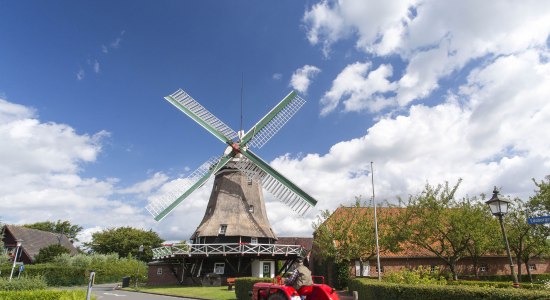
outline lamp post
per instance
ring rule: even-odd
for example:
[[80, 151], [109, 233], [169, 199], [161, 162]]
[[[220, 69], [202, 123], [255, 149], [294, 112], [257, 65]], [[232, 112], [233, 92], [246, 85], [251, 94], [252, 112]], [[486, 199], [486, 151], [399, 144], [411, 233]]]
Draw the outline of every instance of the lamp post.
[[137, 289], [138, 283], [139, 270], [140, 262], [140, 257], [144, 250], [144, 246], [142, 245], [140, 245], [138, 250], [137, 267], [135, 282], [135, 289]]
[[519, 288], [519, 284], [517, 276], [514, 269], [514, 266], [510, 251], [509, 245], [503, 222], [503, 216], [507, 214], [508, 212], [510, 202], [498, 196], [499, 193], [495, 185], [492, 198], [485, 202], [490, 207], [491, 213], [499, 218], [500, 225], [506, 248], [507, 255], [508, 257], [513, 281], [513, 285], [515, 288]]
[[19, 255], [19, 251], [21, 247], [23, 240], [17, 239], [16, 240], [16, 249], [13, 261], [13, 263], [10, 275], [9, 281], [13, 280], [12, 279], [15, 267], [18, 255]]

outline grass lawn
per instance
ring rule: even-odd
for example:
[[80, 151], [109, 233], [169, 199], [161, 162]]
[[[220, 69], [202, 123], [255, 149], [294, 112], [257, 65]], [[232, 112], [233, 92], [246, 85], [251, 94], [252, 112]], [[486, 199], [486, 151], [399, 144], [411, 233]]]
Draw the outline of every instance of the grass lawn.
[[191, 287], [171, 286], [149, 287], [145, 286], [139, 288], [140, 291], [149, 292], [167, 295], [172, 295], [198, 298], [218, 300], [236, 300], [236, 296], [234, 290], [229, 291], [227, 286], [213, 287]]

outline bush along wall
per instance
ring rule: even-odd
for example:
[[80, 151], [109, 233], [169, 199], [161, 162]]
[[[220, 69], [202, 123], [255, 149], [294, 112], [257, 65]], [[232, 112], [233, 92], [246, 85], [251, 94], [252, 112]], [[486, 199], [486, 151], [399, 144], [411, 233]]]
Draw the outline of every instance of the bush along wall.
[[266, 278], [246, 277], [242, 277], [240, 278], [236, 278], [235, 283], [235, 292], [237, 300], [247, 300], [251, 299], [251, 298], [248, 293], [253, 290], [253, 285], [258, 282], [272, 282], [272, 278]]
[[412, 300], [416, 299], [429, 300], [437, 300], [441, 299], [452, 300], [466, 300], [479, 299], [502, 300], [532, 300], [549, 299], [549, 295], [548, 291], [542, 291], [515, 289], [484, 288], [475, 286], [454, 286], [432, 285], [413, 285], [388, 283], [362, 279], [352, 279], [349, 283], [349, 291], [358, 291], [359, 300], [375, 299], [380, 300]]
[[[5, 300], [78, 300], [86, 298], [86, 291], [69, 291], [47, 290], [35, 290], [33, 291], [0, 291], [0, 299]], [[92, 295], [92, 299], [96, 299], [96, 297]]]
[[[0, 278], [0, 291], [13, 291], [34, 290], [39, 290], [48, 288], [46, 282], [43, 277], [39, 276], [31, 277], [25, 276], [20, 278], [16, 278], [9, 282], [9, 278]], [[4, 299], [1, 296], [0, 299]]]

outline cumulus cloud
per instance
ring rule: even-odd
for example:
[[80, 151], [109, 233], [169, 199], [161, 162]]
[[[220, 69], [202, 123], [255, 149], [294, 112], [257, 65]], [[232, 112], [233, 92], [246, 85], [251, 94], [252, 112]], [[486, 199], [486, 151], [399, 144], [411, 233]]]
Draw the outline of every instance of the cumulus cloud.
[[[141, 206], [135, 206], [114, 197], [117, 183], [116, 179], [87, 178], [80, 175], [85, 164], [95, 162], [101, 152], [104, 139], [110, 135], [104, 130], [93, 134], [79, 134], [68, 125], [51, 122], [45, 123], [39, 120], [35, 110], [0, 98], [0, 138], [2, 145], [0, 152], [0, 206], [2, 220], [9, 223], [13, 222], [19, 224], [48, 220], [64, 219], [85, 227], [99, 225], [110, 227], [132, 224], [137, 227], [152, 223], [143, 213]], [[136, 184], [136, 188], [147, 184]]]
[[359, 111], [365, 109], [372, 111], [379, 111], [392, 103], [392, 99], [387, 99], [382, 95], [387, 92], [393, 92], [396, 88], [396, 84], [389, 81], [388, 79], [392, 74], [393, 71], [391, 65], [381, 65], [375, 70], [369, 71], [372, 65], [370, 62], [362, 63], [357, 62], [347, 66], [336, 78], [333, 82], [330, 90], [325, 93], [321, 100], [322, 109], [320, 115], [326, 115], [336, 109], [341, 100], [344, 104], [344, 111]]
[[311, 79], [317, 75], [321, 70], [314, 66], [306, 65], [301, 68], [296, 70], [293, 74], [291, 78], [290, 84], [293, 88], [301, 93], [306, 94], [309, 86], [311, 83]]
[[[331, 52], [326, 48], [341, 40], [355, 38], [355, 47], [369, 57], [383, 59], [389, 55], [398, 55], [406, 64], [405, 72], [393, 82], [395, 86], [394, 104], [401, 106], [407, 106], [413, 101], [425, 98], [439, 88], [441, 80], [461, 70], [471, 62], [480, 59], [489, 63], [498, 56], [514, 54], [532, 49], [545, 49], [550, 29], [550, 4], [536, 1], [519, 2], [515, 1], [486, 1], [481, 4], [475, 1], [373, 1], [323, 1], [314, 5], [305, 12], [303, 20], [308, 30], [306, 35], [312, 45], [323, 44], [323, 53]], [[365, 91], [363, 101], [369, 102], [369, 91]], [[363, 104], [354, 106], [358, 110], [369, 105]], [[346, 106], [346, 110], [355, 109]]]
[[[352, 203], [355, 196], [363, 195], [363, 199], [370, 197], [370, 161], [374, 162], [377, 201], [385, 199], [395, 203], [397, 195], [403, 197], [420, 192], [426, 182], [437, 184], [448, 180], [452, 185], [460, 178], [464, 179], [458, 194], [473, 196], [489, 192], [494, 185], [502, 187], [504, 194], [528, 199], [534, 188], [531, 178], [542, 179], [548, 172], [550, 165], [550, 141], [545, 138], [550, 127], [550, 103], [546, 100], [550, 92], [550, 62], [535, 50], [499, 57], [490, 64], [475, 68], [456, 94], [447, 94], [444, 102], [430, 107], [420, 104], [411, 106], [405, 115], [384, 117], [370, 127], [364, 136], [337, 143], [325, 154], [309, 154], [302, 157], [283, 156], [276, 159], [272, 165], [318, 199], [320, 209], [334, 209], [341, 203]], [[276, 220], [274, 227], [286, 228]], [[279, 218], [284, 214], [276, 210]]]

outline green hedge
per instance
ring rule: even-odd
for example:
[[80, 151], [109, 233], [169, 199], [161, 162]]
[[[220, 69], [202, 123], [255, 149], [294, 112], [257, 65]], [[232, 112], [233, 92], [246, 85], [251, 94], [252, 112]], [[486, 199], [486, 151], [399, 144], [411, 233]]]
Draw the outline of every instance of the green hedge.
[[[448, 281], [447, 284], [450, 285], [478, 286], [481, 287], [506, 288], [514, 288], [512, 281], [505, 282], [503, 281], [486, 281], [464, 280], [459, 280], [457, 281]], [[527, 289], [542, 290], [546, 288], [544, 284], [530, 283], [520, 283], [520, 289]]]
[[479, 299], [502, 300], [533, 300], [550, 299], [548, 291], [539, 291], [515, 289], [507, 289], [485, 288], [473, 286], [452, 286], [430, 285], [415, 285], [397, 284], [366, 280], [362, 279], [352, 279], [349, 284], [349, 290], [358, 292], [359, 296], [359, 300], [412, 300], [416, 299], [429, 300], [438, 300], [442, 299], [451, 300], [466, 300]]
[[[511, 280], [510, 275], [481, 275], [476, 278], [472, 275], [465, 275], [459, 277], [460, 279], [471, 280], [490, 281], [494, 282], [498, 281], [502, 281], [506, 282]], [[550, 273], [545, 273], [543, 274], [531, 274], [534, 283], [539, 283], [550, 280]], [[520, 278], [518, 278], [521, 282], [526, 283], [530, 282], [530, 277], [526, 274], [522, 274]]]
[[[135, 275], [137, 268], [136, 260], [119, 259], [121, 260], [102, 261], [94, 262], [93, 265], [87, 267], [73, 266], [64, 266], [54, 263], [25, 265], [25, 269], [21, 276], [43, 276], [48, 286], [65, 286], [84, 285], [88, 284], [90, 269], [95, 270], [96, 274], [95, 279], [96, 284], [105, 283], [120, 282], [123, 277], [127, 276], [131, 277], [132, 283], [135, 279]], [[139, 282], [147, 282], [147, 264], [140, 262]], [[11, 270], [11, 266], [5, 265], [0, 266], [1, 276], [5, 278], [9, 277]], [[15, 271], [15, 277], [19, 271]]]
[[[35, 291], [0, 291], [0, 299], [5, 300], [81, 300], [86, 298], [86, 291], [68, 291], [46, 290], [37, 290]], [[92, 295], [92, 299], [96, 299], [96, 297]]]
[[269, 278], [246, 277], [242, 277], [240, 278], [236, 278], [235, 283], [235, 292], [237, 300], [250, 300], [249, 291], [252, 291], [253, 285], [258, 282], [267, 282], [271, 283], [273, 279]]
[[0, 278], [0, 291], [13, 291], [34, 290], [38, 290], [48, 288], [46, 282], [43, 277], [38, 276], [34, 277], [30, 277], [24, 276], [25, 277], [11, 279], [13, 280], [9, 282], [9, 278]]

